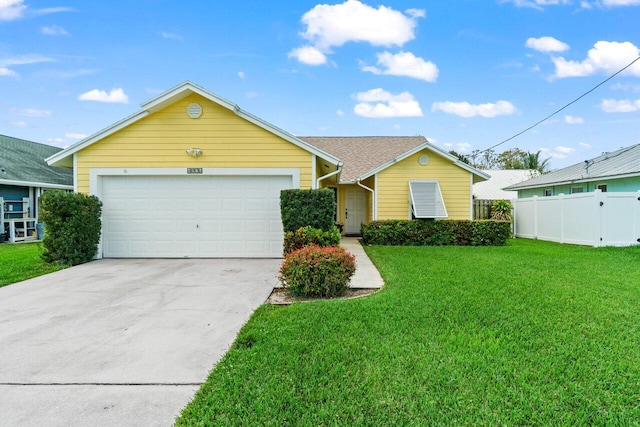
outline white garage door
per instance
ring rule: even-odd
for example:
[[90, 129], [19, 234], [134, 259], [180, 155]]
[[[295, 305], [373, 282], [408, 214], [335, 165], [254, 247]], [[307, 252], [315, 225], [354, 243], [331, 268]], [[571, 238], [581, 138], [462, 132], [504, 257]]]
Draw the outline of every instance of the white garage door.
[[279, 204], [280, 190], [292, 187], [292, 176], [108, 176], [101, 179], [103, 208], [103, 256], [114, 258], [126, 257], [145, 258], [223, 257], [282, 257], [283, 232]]

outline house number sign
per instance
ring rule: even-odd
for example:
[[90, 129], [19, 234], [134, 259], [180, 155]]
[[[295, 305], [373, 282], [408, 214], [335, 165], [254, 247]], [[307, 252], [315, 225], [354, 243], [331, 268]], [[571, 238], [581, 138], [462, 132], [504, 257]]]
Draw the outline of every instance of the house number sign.
[[187, 174], [202, 174], [203, 172], [203, 168], [187, 168]]

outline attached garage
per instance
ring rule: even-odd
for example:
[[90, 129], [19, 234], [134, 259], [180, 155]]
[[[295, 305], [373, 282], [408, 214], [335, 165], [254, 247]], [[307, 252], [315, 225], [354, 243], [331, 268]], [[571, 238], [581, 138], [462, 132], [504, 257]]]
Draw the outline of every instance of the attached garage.
[[280, 215], [279, 200], [280, 190], [293, 187], [294, 176], [290, 175], [239, 175], [105, 176], [100, 177], [100, 197], [103, 202], [103, 217], [102, 256], [113, 258], [153, 258], [262, 257], [282, 257], [283, 232]]

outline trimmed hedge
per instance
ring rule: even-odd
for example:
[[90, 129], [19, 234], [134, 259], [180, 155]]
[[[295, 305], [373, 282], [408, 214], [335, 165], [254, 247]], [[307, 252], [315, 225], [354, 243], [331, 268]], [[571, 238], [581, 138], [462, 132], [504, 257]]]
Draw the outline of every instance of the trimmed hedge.
[[339, 246], [341, 238], [341, 235], [337, 227], [333, 226], [329, 231], [325, 231], [308, 226], [297, 229], [295, 232], [286, 232], [284, 239], [284, 255], [294, 251], [313, 244], [323, 247], [334, 246]]
[[88, 262], [95, 256], [101, 233], [101, 214], [102, 204], [97, 197], [83, 194], [58, 191], [45, 192], [40, 200], [41, 205], [40, 216], [45, 226], [46, 232], [43, 241], [44, 248], [43, 259], [48, 262], [57, 262], [62, 264], [75, 265]]
[[312, 297], [333, 297], [341, 295], [348, 287], [349, 281], [356, 270], [355, 257], [342, 247], [320, 247], [316, 245], [309, 245], [286, 255], [285, 259], [280, 269], [279, 279], [292, 295]]
[[285, 232], [294, 232], [302, 227], [308, 226], [325, 231], [330, 231], [335, 225], [335, 208], [334, 192], [330, 188], [306, 190], [296, 189], [281, 190], [280, 203], [283, 228]]
[[362, 236], [364, 244], [383, 245], [414, 246], [437, 246], [446, 245], [477, 246], [503, 246], [511, 236], [511, 225], [509, 221], [484, 220], [478, 221], [452, 220], [431, 221], [417, 220], [388, 220], [386, 221], [376, 221], [362, 225]]

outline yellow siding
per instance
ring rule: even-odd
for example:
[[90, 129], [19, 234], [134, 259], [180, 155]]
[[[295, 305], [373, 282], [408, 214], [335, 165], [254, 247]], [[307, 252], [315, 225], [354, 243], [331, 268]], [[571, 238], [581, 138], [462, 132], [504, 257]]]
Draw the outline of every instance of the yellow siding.
[[[77, 153], [77, 183], [79, 192], [89, 193], [89, 169], [94, 168], [123, 167], [150, 168], [224, 167], [235, 168], [300, 168], [300, 188], [311, 188], [312, 179], [311, 154], [303, 149], [238, 116], [231, 111], [193, 93], [184, 99], [125, 128], [82, 150]], [[185, 112], [191, 102], [198, 102], [203, 108], [203, 115], [197, 119], [190, 119]], [[203, 155], [197, 158], [189, 157], [184, 150], [194, 147], [203, 149]]]
[[[405, 219], [410, 218], [409, 185], [409, 180], [429, 179], [438, 180], [448, 215], [448, 219], [471, 219], [470, 203], [471, 195], [470, 173], [452, 163], [448, 160], [428, 150], [424, 150], [411, 156], [396, 164], [378, 173], [378, 219], [382, 220], [389, 219]], [[429, 163], [424, 166], [420, 165], [418, 160], [420, 156], [426, 154], [429, 158]]]

